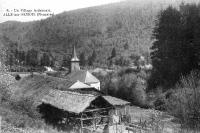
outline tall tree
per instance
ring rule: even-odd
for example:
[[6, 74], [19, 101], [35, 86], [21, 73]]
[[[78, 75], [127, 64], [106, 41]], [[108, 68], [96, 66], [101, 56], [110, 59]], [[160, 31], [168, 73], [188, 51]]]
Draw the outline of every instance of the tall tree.
[[186, 4], [188, 5], [182, 4], [180, 7], [180, 11], [183, 16], [182, 21], [183, 19], [183, 25], [184, 31], [181, 33], [183, 33], [184, 45], [183, 54], [184, 52], [185, 62], [188, 64], [183, 64], [186, 66], [184, 71], [188, 72], [192, 70], [193, 69], [197, 69], [199, 68], [200, 54], [199, 56], [200, 46], [200, 24], [199, 26], [200, 20], [200, 13], [199, 15], [200, 9], [200, 5], [192, 4]]
[[112, 66], [113, 64], [113, 58], [117, 57], [116, 56], [116, 51], [115, 47], [114, 47], [111, 52], [111, 54], [107, 59], [109, 62], [109, 66]]
[[65, 67], [69, 68], [70, 70], [70, 57], [65, 55], [63, 57], [62, 66]]
[[38, 65], [38, 51], [37, 51], [33, 49], [29, 50], [27, 54], [26, 61], [27, 65], [34, 67]]
[[94, 49], [92, 54], [88, 59], [88, 65], [92, 66], [95, 60], [96, 60], [96, 55], [97, 57], [96, 52]]
[[50, 66], [50, 59], [47, 53], [43, 53], [43, 54], [40, 60], [40, 65], [43, 66]]
[[116, 56], [116, 51], [115, 46], [112, 50], [111, 54], [111, 58], [117, 57]]
[[86, 53], [82, 52], [79, 57], [80, 61], [80, 65], [83, 66], [85, 66], [86, 63], [85, 54]]
[[179, 76], [180, 76], [181, 63], [180, 59], [182, 55], [181, 50], [181, 44], [182, 42], [180, 34], [182, 30], [181, 27], [181, 16], [180, 12], [176, 9], [172, 7], [169, 7], [165, 10], [163, 12], [162, 10], [158, 19], [158, 23], [157, 23], [153, 33], [153, 37], [155, 40], [152, 47], [151, 48], [153, 52], [151, 53], [151, 57], [153, 65], [154, 68], [152, 73], [152, 77], [149, 83], [150, 83], [150, 87], [154, 87], [160, 85], [162, 85], [166, 87], [170, 87], [177, 81]]

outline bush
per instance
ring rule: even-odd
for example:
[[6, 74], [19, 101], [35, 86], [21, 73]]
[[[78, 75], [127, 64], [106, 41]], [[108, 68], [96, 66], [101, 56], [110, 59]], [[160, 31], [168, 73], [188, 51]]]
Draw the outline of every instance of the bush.
[[166, 109], [166, 101], [165, 97], [159, 97], [155, 100], [154, 105], [155, 109], [158, 110], [165, 111]]
[[101, 90], [105, 92], [106, 94], [120, 98], [128, 101], [135, 105], [137, 105], [141, 107], [146, 107], [146, 91], [145, 93], [146, 85], [145, 80], [143, 76], [145, 76], [145, 74], [138, 73], [134, 72], [127, 72], [126, 69], [123, 69], [119, 71], [118, 72], [107, 75], [108, 76], [101, 77]]
[[5, 87], [1, 86], [0, 87], [0, 92], [1, 90], [0, 97], [0, 104], [6, 102], [10, 99], [10, 93], [9, 92]]
[[32, 118], [37, 119], [41, 118], [41, 115], [38, 111], [34, 104], [34, 101], [30, 98], [22, 98], [18, 101], [10, 101], [11, 106], [13, 110], [19, 111], [24, 113], [28, 115], [28, 116]]
[[167, 101], [167, 108], [168, 112], [177, 117], [180, 118], [184, 125], [185, 124], [186, 124], [190, 126], [194, 126], [196, 129], [200, 123], [200, 72], [198, 71], [193, 71], [186, 77], [182, 77], [180, 83], [176, 85], [176, 88], [170, 97]]
[[30, 100], [26, 99], [22, 99], [18, 101], [11, 101], [10, 98], [10, 94], [6, 87], [1, 87], [1, 91], [0, 96], [1, 99], [0, 104], [0, 116], [2, 116], [3, 120], [4, 120], [8, 123], [9, 123], [14, 126], [20, 128], [32, 127], [39, 128], [43, 127], [44, 123], [43, 122], [40, 118], [40, 116], [36, 109], [35, 110], [33, 104]]
[[137, 83], [135, 87], [136, 88], [132, 88], [132, 96], [133, 100], [132, 103], [141, 107], [145, 107], [146, 108], [147, 107], [146, 96], [147, 98], [145, 90], [146, 89], [145, 85], [144, 85], [139, 81], [135, 82]]

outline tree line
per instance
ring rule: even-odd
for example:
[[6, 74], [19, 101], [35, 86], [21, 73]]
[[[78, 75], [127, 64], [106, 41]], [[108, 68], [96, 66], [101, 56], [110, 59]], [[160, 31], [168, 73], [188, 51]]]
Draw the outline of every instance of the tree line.
[[[11, 49], [7, 49], [6, 52], [6, 57], [4, 62], [6, 66], [10, 66], [15, 72], [14, 68], [18, 66], [25, 67], [41, 67], [45, 66], [58, 67], [66, 67], [70, 69], [70, 63], [72, 56], [67, 54], [62, 56], [60, 62], [56, 63], [55, 57], [50, 54], [48, 53], [50, 52], [43, 52], [43, 53], [37, 50], [33, 49], [28, 50], [26, 51], [22, 51], [15, 49], [16, 50]], [[80, 64], [82, 67], [87, 66], [92, 66], [96, 59], [96, 54], [95, 49], [90, 57], [86, 57], [84, 52], [83, 52], [79, 54]]]

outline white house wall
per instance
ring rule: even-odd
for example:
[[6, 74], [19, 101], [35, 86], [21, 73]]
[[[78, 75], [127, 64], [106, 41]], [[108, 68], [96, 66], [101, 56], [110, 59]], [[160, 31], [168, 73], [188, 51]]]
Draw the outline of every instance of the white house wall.
[[91, 83], [90, 86], [96, 88], [98, 90], [100, 90], [100, 82], [96, 83]]

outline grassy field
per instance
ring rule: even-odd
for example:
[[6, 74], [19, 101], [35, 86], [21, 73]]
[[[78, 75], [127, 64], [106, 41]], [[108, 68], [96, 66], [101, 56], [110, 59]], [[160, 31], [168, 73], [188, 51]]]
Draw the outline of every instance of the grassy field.
[[[180, 124], [176, 118], [164, 112], [162, 112], [152, 109], [143, 109], [135, 106], [131, 106], [129, 112], [131, 116], [131, 123], [133, 123], [135, 125], [140, 125], [138, 126], [143, 128], [135, 128], [136, 132], [137, 133], [175, 133], [200, 133], [200, 131], [199, 130], [191, 129], [186, 128]], [[148, 130], [142, 130], [144, 129], [150, 129]]]

